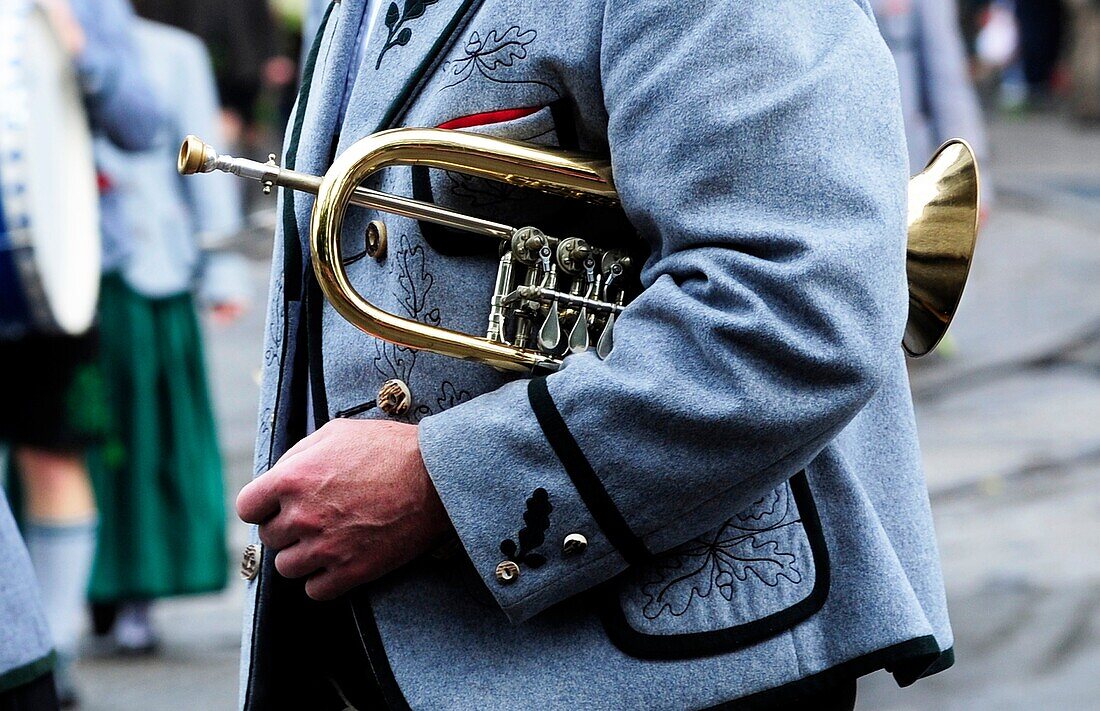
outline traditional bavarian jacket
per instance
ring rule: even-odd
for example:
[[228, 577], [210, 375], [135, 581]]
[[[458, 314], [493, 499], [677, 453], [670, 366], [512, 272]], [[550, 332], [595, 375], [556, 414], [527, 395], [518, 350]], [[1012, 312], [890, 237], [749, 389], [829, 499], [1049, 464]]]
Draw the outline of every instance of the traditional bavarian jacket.
[[[280, 193], [256, 465], [264, 473], [302, 434], [334, 417], [385, 418], [374, 402], [383, 382], [398, 378], [409, 387], [424, 460], [455, 528], [458, 553], [425, 557], [326, 606], [306, 601], [300, 582], [280, 578], [268, 550], [249, 588], [240, 698], [247, 709], [279, 708], [301, 688], [311, 661], [349, 632], [367, 653], [357, 672], [380, 685], [390, 707], [423, 709], [732, 708], [784, 698], [885, 667], [904, 685], [950, 665], [952, 641], [900, 340], [906, 318], [905, 239], [907, 172], [896, 73], [865, 1], [763, 3], [644, 0], [468, 0], [392, 3], [361, 50], [357, 44], [366, 0], [331, 4], [312, 48], [282, 157], [287, 168], [322, 174], [336, 154], [367, 134], [398, 126], [444, 126], [610, 155], [626, 221], [453, 174], [394, 168], [369, 181], [371, 187], [427, 199], [513, 224], [547, 225], [548, 234], [590, 233], [644, 244], [643, 291], [622, 313], [607, 360], [588, 352], [567, 357], [563, 369], [547, 378], [517, 379], [480, 365], [402, 349], [360, 333], [322, 301], [306, 247], [312, 196]], [[495, 244], [356, 207], [345, 221], [343, 249], [352, 283], [368, 300], [401, 316], [470, 333], [484, 333], [498, 256]], [[364, 248], [364, 227], [373, 218], [388, 223], [388, 249], [375, 259]], [[518, 577], [496, 575], [504, 562], [516, 564]]]
[[[86, 48], [76, 62], [90, 121], [95, 135], [105, 137], [126, 149], [136, 150], [151, 147], [160, 135], [162, 118], [152, 92], [141, 73], [132, 36], [132, 11], [125, 0], [72, 0], [73, 9], [86, 35]], [[29, 558], [3, 494], [0, 489], [0, 692], [33, 680], [52, 667], [52, 642], [40, 606], [38, 589]], [[3, 11], [26, 11], [13, 3]]]

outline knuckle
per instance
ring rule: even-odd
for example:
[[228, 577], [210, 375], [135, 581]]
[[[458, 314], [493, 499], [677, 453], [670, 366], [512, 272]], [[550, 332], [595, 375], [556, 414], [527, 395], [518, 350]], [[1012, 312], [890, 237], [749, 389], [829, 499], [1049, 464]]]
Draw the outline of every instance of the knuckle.
[[279, 473], [273, 484], [273, 489], [282, 497], [293, 498], [301, 494], [301, 475], [297, 468], [289, 467], [289, 466]]
[[258, 537], [263, 545], [270, 548], [274, 547], [274, 536], [271, 527], [267, 524], [257, 526]]

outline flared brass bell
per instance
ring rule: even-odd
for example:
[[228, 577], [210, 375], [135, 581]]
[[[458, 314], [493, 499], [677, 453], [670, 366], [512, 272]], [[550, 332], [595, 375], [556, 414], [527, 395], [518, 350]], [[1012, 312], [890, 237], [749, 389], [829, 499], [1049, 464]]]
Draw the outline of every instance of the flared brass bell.
[[964, 140], [955, 139], [943, 144], [922, 172], [912, 178], [909, 184], [907, 261], [909, 296], [909, 315], [903, 339], [903, 348], [911, 357], [920, 357], [933, 350], [947, 331], [960, 300], [968, 275], [975, 247], [979, 215], [979, 175], [973, 151]]

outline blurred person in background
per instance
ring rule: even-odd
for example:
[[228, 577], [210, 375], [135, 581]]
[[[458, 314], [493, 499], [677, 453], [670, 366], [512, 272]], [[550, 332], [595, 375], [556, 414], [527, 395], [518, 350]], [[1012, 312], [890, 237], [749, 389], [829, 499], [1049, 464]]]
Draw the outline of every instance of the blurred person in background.
[[1066, 16], [1065, 8], [1061, 0], [1014, 0], [1019, 36], [1019, 57], [1027, 92], [1026, 100], [1029, 106], [1042, 108], [1048, 102], [1053, 86], [1056, 70], [1065, 42]]
[[[969, 65], [961, 33], [955, 0], [872, 0], [871, 4], [883, 36], [891, 51], [898, 69], [903, 113], [911, 173], [919, 172], [939, 145], [950, 138], [959, 137], [968, 141], [974, 149], [983, 167], [988, 165], [989, 154], [981, 109], [969, 75]], [[983, 184], [983, 207], [988, 207], [991, 190], [987, 179]]]
[[1066, 0], [1072, 15], [1073, 42], [1070, 58], [1072, 77], [1072, 110], [1079, 120], [1090, 122], [1100, 122], [1100, 0]]
[[235, 0], [231, 3], [220, 0], [134, 0], [138, 12], [147, 19], [169, 24], [197, 35], [204, 41], [212, 57], [222, 108], [226, 137], [235, 145], [255, 146], [258, 142], [251, 129], [255, 127], [257, 101], [264, 87], [283, 88], [294, 82], [297, 64], [287, 56], [281, 44], [279, 28], [267, 0]]
[[103, 142], [100, 149], [104, 188], [123, 206], [103, 228], [134, 245], [127, 255], [103, 276], [100, 305], [101, 358], [108, 399], [110, 429], [104, 446], [93, 451], [89, 464], [100, 512], [99, 538], [89, 592], [98, 633], [111, 631], [116, 650], [126, 654], [152, 651], [158, 641], [148, 615], [153, 598], [218, 591], [226, 584], [227, 564], [222, 470], [192, 291], [223, 322], [237, 317], [248, 299], [244, 258], [224, 250], [225, 242], [243, 228], [237, 183], [227, 174], [210, 181], [182, 180], [175, 167], [178, 145], [189, 131], [221, 139], [217, 95], [209, 57], [199, 38], [167, 25], [140, 20], [135, 28], [140, 60], [167, 115], [166, 139], [149, 151], [128, 154]]
[[[84, 453], [105, 434], [104, 390], [97, 366], [97, 335], [94, 331], [79, 337], [34, 335], [15, 341], [0, 343], [0, 369], [11, 376], [0, 418], [0, 441], [11, 447], [25, 500], [23, 535], [42, 594], [44, 611], [56, 656], [56, 666], [50, 656], [51, 639], [45, 639], [28, 600], [33, 588], [22, 550], [5, 508], [0, 514], [0, 572], [5, 573], [0, 609], [0, 694], [10, 685], [42, 679], [53, 665], [62, 704], [76, 702], [68, 671], [76, 654], [82, 609], [95, 543], [97, 516]], [[74, 62], [94, 134], [123, 149], [138, 150], [153, 146], [160, 134], [163, 119], [152, 92], [141, 73], [132, 37], [133, 12], [125, 0], [39, 0]], [[112, 259], [126, 248], [104, 238], [105, 259]], [[118, 205], [106, 197], [101, 202], [101, 214], [106, 221]]]

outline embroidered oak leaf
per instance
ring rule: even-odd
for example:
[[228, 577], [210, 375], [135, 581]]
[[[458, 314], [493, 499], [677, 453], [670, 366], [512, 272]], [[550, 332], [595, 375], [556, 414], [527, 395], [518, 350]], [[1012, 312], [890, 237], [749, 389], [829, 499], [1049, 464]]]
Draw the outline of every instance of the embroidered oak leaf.
[[735, 516], [730, 522], [745, 531], [766, 530], [787, 517], [791, 509], [791, 495], [788, 487], [784, 486], [767, 493]]
[[498, 181], [479, 178], [465, 174], [448, 171], [446, 174], [449, 179], [449, 191], [453, 197], [465, 201], [470, 207], [491, 207], [507, 201], [513, 198], [517, 190], [515, 186]]
[[757, 582], [774, 588], [784, 582], [799, 584], [803, 578], [796, 555], [787, 549], [789, 539], [782, 530], [801, 522], [801, 519], [787, 520], [779, 519], [770, 527], [760, 530], [746, 529], [734, 524], [736, 517], [726, 522], [716, 533], [696, 539], [672, 551], [649, 570], [641, 590], [646, 600], [642, 612], [647, 619], [654, 620], [666, 612], [674, 616], [683, 615], [695, 600], [710, 599], [716, 590], [726, 601], [732, 601], [739, 585]]
[[398, 283], [402, 292], [395, 295], [410, 318], [436, 325], [440, 323], [440, 313], [438, 309], [427, 309], [428, 294], [434, 285], [435, 277], [427, 269], [424, 246], [419, 244], [414, 246], [406, 235], [402, 235], [399, 242], [399, 247], [394, 259], [398, 275]]
[[470, 392], [465, 390], [458, 390], [454, 384], [449, 381], [444, 381], [441, 386], [440, 395], [436, 400], [441, 412], [463, 402], [470, 400], [472, 396]]
[[[429, 271], [424, 246], [412, 242], [406, 234], [401, 234], [398, 240], [397, 250], [393, 253], [392, 267], [399, 289], [393, 296], [399, 307], [411, 319], [435, 325], [441, 322], [440, 309], [429, 307], [429, 296], [435, 282], [435, 276]], [[386, 379], [396, 378], [406, 382], [410, 381], [418, 356], [418, 351], [375, 339], [376, 356], [374, 362], [375, 370]], [[409, 413], [408, 418], [417, 422], [432, 413], [429, 405], [420, 403]]]
[[412, 30], [404, 24], [410, 21], [418, 19], [423, 16], [429, 6], [436, 4], [439, 0], [405, 0], [401, 9], [396, 2], [391, 2], [387, 8], [384, 23], [387, 29], [387, 39], [377, 59], [375, 69], [379, 69], [386, 53], [393, 47], [406, 45], [412, 40]]
[[526, 510], [523, 516], [525, 525], [517, 534], [518, 544], [511, 538], [506, 539], [500, 543], [500, 550], [506, 558], [520, 564], [524, 564], [531, 568], [541, 567], [546, 561], [545, 555], [533, 552], [542, 545], [550, 525], [550, 514], [553, 508], [549, 500], [548, 491], [538, 487], [526, 501]]
[[494, 29], [484, 37], [477, 31], [472, 32], [463, 49], [465, 57], [445, 63], [445, 72], [453, 78], [443, 88], [448, 88], [464, 82], [472, 76], [475, 71], [492, 80], [500, 81], [489, 75], [501, 67], [512, 67], [519, 60], [526, 59], [529, 55], [527, 48], [537, 37], [537, 32], [533, 30], [522, 31], [519, 26], [511, 26], [502, 33]]
[[512, 26], [501, 35], [495, 30], [491, 30], [476, 53], [478, 63], [488, 71], [492, 71], [501, 66], [512, 67], [516, 59], [525, 59], [528, 55], [526, 47], [534, 41], [538, 33], [534, 30], [521, 31], [518, 26]]
[[388, 342], [376, 338], [375, 343], [376, 355], [374, 359], [374, 365], [377, 372], [385, 379], [398, 379], [408, 382], [417, 358], [418, 351], [397, 346]]

